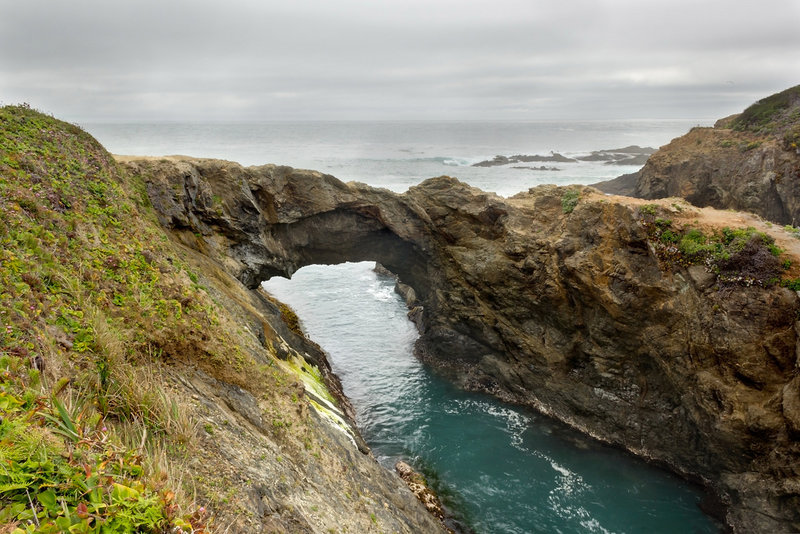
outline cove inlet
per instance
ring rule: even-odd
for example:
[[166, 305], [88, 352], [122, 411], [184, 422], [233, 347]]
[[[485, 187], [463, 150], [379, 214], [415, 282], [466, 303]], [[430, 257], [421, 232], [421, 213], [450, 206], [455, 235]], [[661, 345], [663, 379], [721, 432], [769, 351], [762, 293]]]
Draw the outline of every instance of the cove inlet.
[[541, 415], [521, 407], [506, 405], [491, 397], [459, 390], [434, 374], [413, 356], [416, 327], [407, 319], [405, 303], [394, 291], [395, 279], [375, 273], [371, 262], [317, 265], [302, 268], [289, 280], [276, 276], [263, 284], [267, 291], [296, 310], [306, 334], [328, 353], [332, 366], [357, 412], [358, 427], [380, 463], [390, 470], [399, 459], [407, 462], [424, 474], [454, 518], [479, 534], [567, 533], [719, 533], [720, 526], [700, 511], [701, 491], [679, 478], [618, 450], [603, 445]]

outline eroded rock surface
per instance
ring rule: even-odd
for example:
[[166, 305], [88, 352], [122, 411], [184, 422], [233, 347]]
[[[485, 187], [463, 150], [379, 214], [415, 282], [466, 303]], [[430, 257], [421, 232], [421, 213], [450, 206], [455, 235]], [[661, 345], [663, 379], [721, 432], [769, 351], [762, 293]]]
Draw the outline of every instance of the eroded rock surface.
[[[142, 176], [161, 220], [182, 242], [216, 261], [252, 289], [271, 275], [289, 275], [306, 264], [376, 259], [414, 289], [415, 321], [420, 329], [419, 356], [467, 388], [491, 392], [502, 399], [531, 406], [596, 437], [662, 463], [715, 489], [728, 505], [727, 521], [739, 532], [787, 532], [800, 529], [800, 472], [797, 316], [800, 305], [796, 292], [780, 287], [721, 287], [701, 271], [662, 265], [655, 253], [635, 202], [605, 197], [585, 187], [573, 212], [566, 214], [561, 202], [566, 189], [543, 186], [506, 200], [446, 177], [429, 180], [401, 195], [355, 183], [345, 184], [328, 175], [271, 165], [245, 168], [229, 161], [176, 159], [129, 161], [128, 170]], [[669, 201], [662, 203], [678, 224], [707, 220], [704, 211], [671, 208]]]
[[672, 197], [682, 197], [695, 205], [748, 211], [780, 224], [800, 225], [800, 105], [800, 85], [757, 102], [741, 114], [719, 120], [713, 128], [694, 128], [685, 135], [675, 139], [652, 155], [638, 173], [594, 185], [605, 192], [649, 199]]

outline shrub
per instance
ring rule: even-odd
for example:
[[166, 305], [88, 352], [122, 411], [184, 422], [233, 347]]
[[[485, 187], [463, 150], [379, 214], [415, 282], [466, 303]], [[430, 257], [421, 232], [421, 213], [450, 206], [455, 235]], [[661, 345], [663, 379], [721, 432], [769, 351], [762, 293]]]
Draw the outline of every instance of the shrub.
[[742, 152], [746, 152], [757, 148], [761, 145], [761, 141], [753, 141], [745, 144], [741, 144], [738, 149]]
[[780, 275], [781, 265], [777, 257], [763, 239], [763, 234], [755, 233], [738, 249], [723, 257], [718, 258], [716, 263], [721, 275], [743, 279], [764, 280]]
[[710, 271], [716, 273], [720, 281], [728, 284], [755, 285], [768, 286], [780, 281], [780, 272], [791, 267], [791, 260], [780, 261], [779, 257], [783, 252], [770, 236], [751, 227], [735, 229], [726, 227], [716, 233], [707, 235], [695, 227], [684, 232], [666, 228], [666, 219], [643, 223], [655, 247], [658, 258], [668, 266], [702, 264]]
[[800, 278], [796, 279], [791, 279], [783, 280], [781, 284], [783, 286], [795, 291], [800, 291]]
[[718, 249], [713, 242], [709, 243], [705, 235], [699, 229], [691, 229], [681, 238], [678, 247], [681, 252], [688, 256], [703, 256]]
[[658, 206], [655, 204], [648, 204], [644, 205], [639, 208], [640, 212], [641, 213], [647, 215], [655, 216], [656, 212]]
[[562, 211], [564, 214], [568, 214], [572, 212], [577, 205], [579, 198], [580, 193], [576, 190], [568, 190], [563, 194], [561, 199]]
[[662, 232], [660, 238], [661, 242], [666, 244], [671, 243], [677, 243], [680, 239], [679, 235], [674, 232], [670, 230], [666, 230]]

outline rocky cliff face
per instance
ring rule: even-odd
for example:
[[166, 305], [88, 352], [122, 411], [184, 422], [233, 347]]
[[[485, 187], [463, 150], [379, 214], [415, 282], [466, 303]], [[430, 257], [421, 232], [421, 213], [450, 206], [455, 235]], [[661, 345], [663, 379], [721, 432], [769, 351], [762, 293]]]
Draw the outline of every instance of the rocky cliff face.
[[695, 205], [748, 211], [780, 224], [800, 224], [800, 109], [800, 85], [760, 101], [741, 114], [718, 121], [714, 128], [695, 128], [685, 135], [674, 140], [651, 156], [635, 177], [628, 176], [595, 185], [603, 191], [649, 199], [683, 197]]
[[[142, 182], [126, 173], [95, 140], [78, 128], [21, 106], [0, 108], [0, 408], [0, 532], [44, 531], [315, 533], [348, 532], [446, 532], [398, 476], [377, 464], [353, 428], [348, 404], [320, 349], [284, 322], [290, 311], [232, 277], [232, 261], [220, 255], [227, 245], [263, 226], [269, 215], [237, 213], [237, 225], [223, 232], [219, 222], [231, 216], [208, 197], [209, 210], [163, 211], [165, 200], [194, 194], [205, 185], [184, 180], [181, 169], [167, 190], [152, 191], [162, 217], [186, 227], [206, 221], [220, 232], [206, 232], [186, 246], [176, 241], [158, 222]], [[266, 252], [243, 246], [233, 254], [241, 259]], [[235, 186], [224, 167], [220, 179]]]
[[[540, 187], [506, 200], [445, 177], [429, 180], [401, 195], [353, 183], [345, 184], [328, 175], [273, 166], [244, 168], [228, 161], [172, 159], [128, 161], [127, 171], [142, 178], [162, 224], [183, 244], [218, 263], [251, 289], [273, 274], [289, 275], [303, 265], [369, 259], [379, 261], [415, 290], [408, 303], [420, 331], [419, 355], [465, 387], [487, 391], [510, 401], [532, 406], [594, 436], [666, 465], [715, 489], [728, 507], [726, 520], [739, 532], [785, 532], [800, 529], [800, 380], [798, 376], [798, 295], [779, 286], [722, 283], [702, 266], [666, 260], [663, 243], [653, 233], [653, 214], [669, 218], [676, 231], [699, 225], [712, 229], [732, 223], [725, 214], [690, 208], [673, 199], [644, 207], [642, 202], [601, 196], [591, 189]], [[800, 257], [800, 249], [785, 233], [775, 236], [790, 258]], [[775, 232], [753, 219], [740, 225], [760, 225], [765, 232]]]

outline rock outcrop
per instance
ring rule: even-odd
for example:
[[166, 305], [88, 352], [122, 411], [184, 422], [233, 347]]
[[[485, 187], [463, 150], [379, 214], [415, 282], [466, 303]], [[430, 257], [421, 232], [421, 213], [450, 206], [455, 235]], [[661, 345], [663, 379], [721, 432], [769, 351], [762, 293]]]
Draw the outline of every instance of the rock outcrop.
[[632, 145], [626, 147], [615, 149], [606, 149], [597, 151], [593, 151], [590, 155], [576, 158], [581, 161], [601, 161], [608, 165], [643, 165], [656, 150], [649, 147], [641, 147], [637, 145]]
[[644, 166], [632, 179], [623, 177], [593, 185], [606, 192], [648, 199], [683, 197], [694, 205], [748, 211], [780, 224], [800, 224], [800, 109], [800, 85], [759, 101], [741, 114], [718, 121], [714, 128], [694, 128], [684, 136], [675, 139], [652, 155]]
[[[414, 319], [420, 330], [418, 355], [465, 387], [490, 392], [503, 399], [531, 406], [595, 437], [665, 465], [714, 489], [728, 508], [726, 520], [737, 532], [786, 532], [800, 529], [800, 380], [798, 376], [798, 295], [780, 286], [722, 285], [702, 267], [663, 262], [643, 217], [642, 202], [604, 197], [589, 188], [540, 187], [506, 200], [446, 177], [429, 180], [401, 195], [355, 183], [345, 184], [328, 175], [269, 165], [245, 168], [231, 162], [176, 158], [127, 161], [128, 172], [142, 178], [161, 222], [180, 242], [221, 265], [249, 288], [274, 275], [289, 275], [306, 264], [375, 259], [414, 289]], [[731, 224], [728, 217], [692, 209], [672, 200], [655, 204], [679, 226]], [[800, 251], [785, 234], [777, 237], [795, 261]], [[577, 205], [563, 202], [580, 194]]]
[[545, 162], [572, 163], [577, 159], [570, 158], [557, 153], [552, 153], [546, 156], [538, 155], [514, 155], [510, 156], [498, 155], [491, 160], [485, 160], [471, 165], [474, 167], [488, 167], [501, 166], [518, 163]]
[[[289, 310], [231, 276], [230, 262], [200, 250], [199, 239], [187, 247], [173, 239], [159, 223], [141, 181], [128, 175], [96, 141], [84, 131], [23, 106], [0, 107], [0, 482], [0, 532], [155, 532], [310, 533], [446, 532], [440, 521], [429, 513], [398, 476], [378, 464], [352, 426], [351, 410], [321, 350], [291, 325]], [[226, 241], [264, 227], [260, 214], [248, 220], [245, 212], [237, 213], [241, 226], [203, 237], [221, 252]], [[212, 216], [229, 217], [223, 210], [204, 213], [182, 210], [164, 216], [165, 201], [178, 192], [166, 191], [154, 198], [164, 217], [191, 217], [186, 226]], [[173, 185], [188, 185], [180, 175]]]

